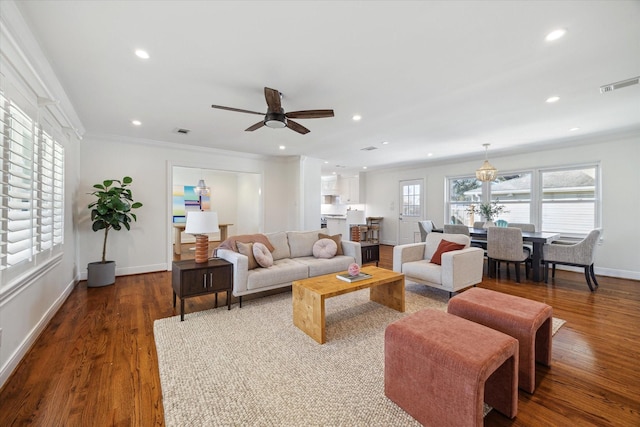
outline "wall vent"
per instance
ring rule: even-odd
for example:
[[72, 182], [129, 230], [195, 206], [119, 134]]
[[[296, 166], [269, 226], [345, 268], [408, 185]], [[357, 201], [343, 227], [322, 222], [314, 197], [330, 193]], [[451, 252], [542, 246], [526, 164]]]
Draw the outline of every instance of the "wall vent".
[[636, 78], [632, 78], [618, 82], [605, 85], [600, 87], [600, 93], [604, 93], [611, 92], [618, 89], [633, 85], [638, 84], [640, 80], [640, 77], [634, 77]]
[[185, 135], [191, 132], [189, 129], [181, 128], [177, 128], [173, 131], [176, 133]]
[[378, 149], [378, 148], [373, 146], [369, 146], [369, 147], [362, 148], [361, 151], [372, 151]]

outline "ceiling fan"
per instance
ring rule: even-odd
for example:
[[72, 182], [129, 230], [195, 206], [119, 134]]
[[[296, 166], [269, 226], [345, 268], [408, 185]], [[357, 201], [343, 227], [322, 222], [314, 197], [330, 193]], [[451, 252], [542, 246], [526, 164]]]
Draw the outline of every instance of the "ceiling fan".
[[334, 112], [330, 109], [297, 111], [285, 113], [281, 105], [281, 93], [277, 90], [266, 87], [264, 89], [265, 97], [268, 108], [266, 114], [247, 110], [216, 105], [212, 105], [212, 108], [253, 114], [264, 115], [264, 119], [244, 130], [247, 131], [253, 131], [264, 126], [272, 128], [282, 128], [287, 127], [292, 130], [301, 134], [305, 134], [311, 131], [293, 120], [291, 118], [300, 119], [321, 118], [334, 117]]

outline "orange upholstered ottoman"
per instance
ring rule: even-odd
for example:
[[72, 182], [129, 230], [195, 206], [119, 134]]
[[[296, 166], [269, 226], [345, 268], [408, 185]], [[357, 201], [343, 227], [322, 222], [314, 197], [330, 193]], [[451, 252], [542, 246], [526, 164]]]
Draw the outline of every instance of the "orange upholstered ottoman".
[[510, 336], [459, 317], [437, 310], [425, 309], [390, 324], [385, 331], [385, 395], [423, 425], [452, 426], [483, 426], [483, 401], [512, 419], [516, 415], [518, 399], [517, 389], [518, 355], [518, 341]]
[[515, 296], [480, 288], [472, 288], [450, 299], [448, 305], [448, 312], [507, 334], [519, 340], [519, 387], [532, 394], [535, 389], [535, 361], [549, 366], [551, 362], [552, 342], [552, 307], [546, 304]]

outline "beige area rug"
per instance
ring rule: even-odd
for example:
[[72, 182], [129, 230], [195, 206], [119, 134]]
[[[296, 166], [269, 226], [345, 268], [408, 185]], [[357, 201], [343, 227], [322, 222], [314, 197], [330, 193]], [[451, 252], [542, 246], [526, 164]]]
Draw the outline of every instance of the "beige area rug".
[[[408, 282], [406, 286], [406, 313], [400, 313], [368, 300], [369, 290], [364, 290], [328, 299], [326, 305], [327, 344], [320, 345], [292, 324], [291, 292], [287, 292], [247, 302], [241, 309], [235, 304], [230, 312], [225, 308], [186, 314], [184, 323], [178, 316], [154, 321], [154, 331], [158, 358], [166, 426], [420, 426], [418, 422], [384, 396], [384, 330], [388, 324], [409, 314], [428, 307], [446, 311], [448, 293]], [[554, 333], [565, 322], [554, 318]]]

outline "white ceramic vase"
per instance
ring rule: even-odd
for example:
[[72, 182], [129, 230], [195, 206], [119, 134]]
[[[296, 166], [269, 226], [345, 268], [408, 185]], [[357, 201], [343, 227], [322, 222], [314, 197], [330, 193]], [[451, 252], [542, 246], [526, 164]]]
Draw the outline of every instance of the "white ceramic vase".
[[483, 225], [483, 228], [486, 229], [490, 227], [494, 227], [495, 225], [493, 221], [489, 220], [490, 221], [486, 221]]

